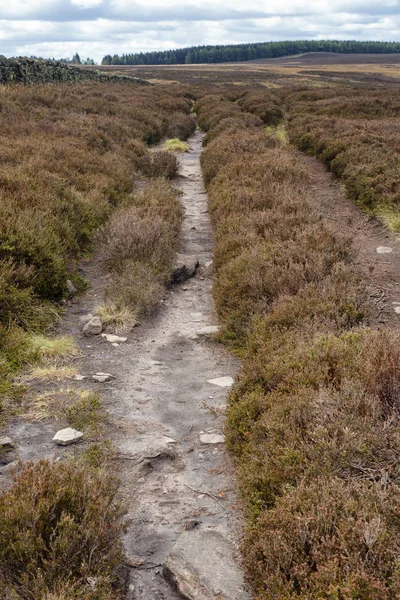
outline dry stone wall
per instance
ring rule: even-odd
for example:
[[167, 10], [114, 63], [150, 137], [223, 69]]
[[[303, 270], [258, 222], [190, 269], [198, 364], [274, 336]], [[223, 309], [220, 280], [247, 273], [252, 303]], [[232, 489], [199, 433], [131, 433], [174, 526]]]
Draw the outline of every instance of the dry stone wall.
[[119, 75], [113, 75], [95, 70], [81, 68], [57, 61], [36, 59], [23, 57], [6, 59], [6, 57], [0, 55], [0, 84], [17, 83], [29, 84], [38, 83], [73, 83], [82, 81], [119, 82], [123, 81], [136, 83], [142, 85], [151, 85], [147, 81], [139, 78]]

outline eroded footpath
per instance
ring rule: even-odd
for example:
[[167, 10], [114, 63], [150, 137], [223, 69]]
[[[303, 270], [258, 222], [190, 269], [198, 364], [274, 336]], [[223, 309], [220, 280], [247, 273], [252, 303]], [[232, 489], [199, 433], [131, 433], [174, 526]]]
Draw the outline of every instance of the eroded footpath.
[[89, 270], [85, 273], [93, 285], [85, 298], [71, 307], [62, 328], [79, 338], [84, 357], [79, 367], [82, 375], [99, 372], [111, 373], [116, 379], [97, 385], [111, 418], [112, 439], [119, 452], [117, 460], [122, 481], [122, 494], [128, 506], [131, 523], [125, 541], [129, 570], [129, 597], [142, 600], [171, 599], [177, 598], [243, 600], [247, 598], [239, 565], [240, 511], [237, 501], [234, 473], [221, 436], [227, 395], [238, 367], [234, 358], [201, 330], [216, 324], [212, 296], [212, 236], [199, 162], [203, 134], [197, 131], [189, 140], [190, 152], [180, 155], [180, 175], [175, 185], [181, 190], [185, 212], [181, 253], [198, 257], [200, 266], [195, 277], [170, 289], [157, 313], [131, 332], [126, 343], [112, 346], [104, 337], [86, 338], [82, 337], [80, 317], [91, 312], [101, 293], [101, 284]]

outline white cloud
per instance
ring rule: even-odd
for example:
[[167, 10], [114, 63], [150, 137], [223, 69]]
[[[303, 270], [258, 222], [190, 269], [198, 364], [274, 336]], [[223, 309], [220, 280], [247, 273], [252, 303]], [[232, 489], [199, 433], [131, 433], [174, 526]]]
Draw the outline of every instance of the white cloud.
[[237, 0], [122, 0], [12, 0], [0, 0], [0, 53], [9, 55], [70, 56], [76, 52], [100, 60], [106, 54], [165, 49], [198, 44], [217, 44], [305, 38], [324, 39], [363, 39], [400, 41], [400, 0], [381, 0], [379, 4], [374, 0], [337, 0], [333, 6], [331, 0], [249, 0], [245, 3]]
[[101, 4], [102, 4], [102, 0], [70, 0], [72, 5], [74, 5], [81, 8], [89, 8], [97, 6]]

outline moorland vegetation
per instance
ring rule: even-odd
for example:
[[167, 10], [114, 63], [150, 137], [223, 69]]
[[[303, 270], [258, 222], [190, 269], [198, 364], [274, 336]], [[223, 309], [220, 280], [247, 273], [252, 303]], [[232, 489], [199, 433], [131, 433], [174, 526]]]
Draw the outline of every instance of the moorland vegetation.
[[398, 482], [400, 365], [397, 334], [367, 326], [374, 313], [364, 285], [356, 273], [352, 243], [324, 221], [308, 174], [289, 145], [283, 143], [265, 123], [273, 122], [281, 102], [275, 94], [263, 92], [265, 108], [258, 116], [248, 113], [262, 94], [233, 89], [205, 94], [196, 104], [201, 126], [208, 130], [202, 163], [215, 235], [215, 269], [214, 298], [223, 329], [220, 337], [242, 358], [242, 369], [230, 397], [227, 427], [228, 445], [235, 456], [247, 523], [243, 547], [244, 565], [257, 600], [324, 598], [334, 600], [394, 600], [400, 593], [398, 542], [400, 531], [397, 515], [400, 497]]
[[[11, 415], [21, 414], [30, 421], [55, 420], [80, 429], [94, 440], [108, 419], [98, 394], [57, 384], [75, 374], [68, 361], [80, 354], [76, 344], [70, 336], [49, 336], [48, 328], [58, 317], [69, 292], [68, 279], [78, 292], [86, 287], [76, 268], [79, 260], [89, 256], [95, 247], [103, 269], [111, 275], [104, 305], [98, 307], [105, 325], [130, 327], [155, 306], [165, 284], [170, 280], [183, 212], [176, 192], [169, 181], [177, 172], [176, 156], [163, 150], [150, 151], [148, 145], [167, 137], [187, 138], [196, 126], [190, 115], [191, 101], [178, 91], [126, 83], [86, 83], [74, 85], [44, 86], [9, 86], [0, 88], [0, 421], [2, 426]], [[121, 598], [124, 588], [119, 578], [125, 510], [118, 498], [118, 481], [104, 467], [102, 444], [90, 443], [85, 451], [59, 462], [45, 461], [21, 465], [14, 482], [0, 496], [0, 600], [76, 598], [82, 600], [107, 600]], [[27, 382], [42, 382], [42, 393], [26, 390]], [[23, 367], [26, 374], [16, 382], [15, 377]]]
[[[155, 306], [170, 275], [183, 215], [177, 194], [169, 182], [178, 170], [174, 154], [163, 150], [149, 151], [148, 144], [172, 137], [168, 149], [188, 138], [196, 126], [190, 111], [195, 93], [199, 126], [205, 131], [202, 165], [215, 237], [214, 298], [222, 327], [220, 339], [242, 359], [242, 368], [230, 398], [226, 430], [228, 445], [235, 458], [247, 524], [243, 545], [244, 567], [257, 600], [310, 600], [394, 600], [400, 596], [399, 522], [400, 494], [398, 482], [400, 370], [399, 335], [375, 326], [375, 309], [357, 270], [352, 242], [325, 221], [308, 172], [289, 142], [322, 159], [361, 207], [383, 219], [391, 228], [398, 230], [397, 95], [376, 89], [257, 88], [197, 86], [188, 94], [186, 88], [89, 83], [71, 86], [4, 87], [0, 91], [0, 407], [2, 419], [24, 408], [21, 389], [12, 382], [15, 374], [27, 364], [44, 378], [53, 376], [78, 349], [66, 338], [49, 339], [43, 332], [57, 317], [70, 279], [78, 290], [85, 287], [74, 266], [96, 246], [101, 266], [112, 278], [103, 305], [96, 307], [104, 322], [118, 328], [131, 327]], [[83, 600], [104, 600], [122, 597], [118, 573], [122, 552], [120, 539], [126, 525], [114, 478], [108, 476], [96, 451], [89, 448], [81, 457], [61, 462], [25, 465], [0, 501], [0, 563], [0, 600], [74, 597]], [[52, 417], [61, 413], [74, 427], [97, 429], [104, 410], [97, 395], [75, 396], [63, 391], [40, 399], [40, 412]], [[28, 405], [37, 418], [38, 405]]]
[[298, 148], [321, 159], [337, 178], [343, 181], [349, 196], [363, 209], [381, 218], [391, 230], [400, 231], [399, 151], [400, 129], [399, 119], [400, 95], [396, 89], [389, 94], [383, 89], [335, 89], [315, 89], [285, 90], [281, 92], [289, 116], [288, 127], [290, 138]]

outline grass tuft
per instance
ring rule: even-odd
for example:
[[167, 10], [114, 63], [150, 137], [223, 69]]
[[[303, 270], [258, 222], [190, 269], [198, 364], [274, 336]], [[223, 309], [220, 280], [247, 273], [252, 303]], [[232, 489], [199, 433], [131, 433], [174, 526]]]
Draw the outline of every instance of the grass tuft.
[[76, 357], [80, 355], [80, 351], [74, 338], [68, 335], [52, 338], [40, 334], [37, 334], [29, 336], [29, 343], [33, 351], [39, 358], [42, 362], [58, 362]]
[[96, 434], [107, 419], [107, 414], [103, 407], [98, 394], [86, 390], [82, 390], [67, 388], [61, 388], [44, 392], [32, 399], [28, 399], [27, 405], [24, 415], [26, 419], [33, 421], [43, 421], [51, 418], [61, 422], [66, 421], [69, 425], [86, 433], [92, 434]]
[[173, 138], [168, 140], [167, 140], [164, 145], [164, 149], [169, 152], [180, 153], [187, 152], [189, 151], [189, 147], [187, 143], [183, 141], [182, 141], [178, 138]]
[[400, 213], [398, 208], [391, 205], [379, 207], [376, 210], [376, 214], [377, 218], [381, 220], [388, 229], [393, 232], [398, 233], [400, 232]]
[[94, 308], [94, 313], [99, 316], [102, 322], [106, 326], [113, 326], [118, 334], [120, 333], [128, 331], [134, 328], [138, 323], [136, 314], [129, 306], [120, 304], [114, 301], [109, 301], [101, 304]]
[[26, 376], [23, 377], [23, 381], [34, 381], [36, 380], [49, 382], [54, 381], [59, 381], [72, 378], [76, 373], [77, 375], [77, 371], [74, 367], [66, 366], [50, 365], [48, 366], [40, 366], [30, 369]]

